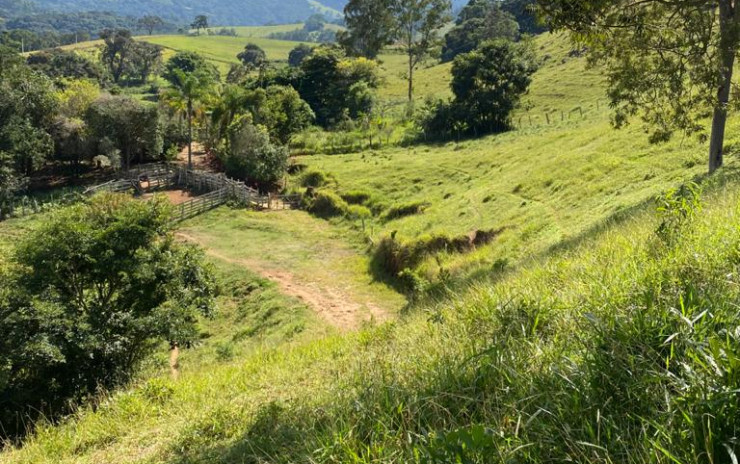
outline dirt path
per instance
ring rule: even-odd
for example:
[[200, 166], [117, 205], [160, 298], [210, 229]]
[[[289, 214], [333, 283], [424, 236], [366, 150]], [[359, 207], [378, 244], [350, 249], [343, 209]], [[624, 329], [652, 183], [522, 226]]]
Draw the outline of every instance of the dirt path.
[[337, 286], [327, 286], [313, 282], [300, 280], [288, 271], [268, 269], [259, 261], [232, 258], [209, 248], [196, 238], [178, 231], [177, 236], [184, 240], [201, 245], [208, 255], [223, 261], [242, 266], [276, 283], [283, 293], [298, 298], [309, 306], [322, 318], [330, 324], [341, 330], [353, 330], [358, 328], [365, 322], [382, 322], [392, 318], [386, 311], [369, 302], [362, 304], [352, 300], [347, 293]]
[[[193, 141], [192, 146], [192, 161], [194, 169], [203, 170], [208, 170], [207, 155], [204, 147], [201, 143]], [[184, 165], [186, 166], [188, 162], [188, 149], [187, 145], [178, 153], [177, 160], [178, 164]]]

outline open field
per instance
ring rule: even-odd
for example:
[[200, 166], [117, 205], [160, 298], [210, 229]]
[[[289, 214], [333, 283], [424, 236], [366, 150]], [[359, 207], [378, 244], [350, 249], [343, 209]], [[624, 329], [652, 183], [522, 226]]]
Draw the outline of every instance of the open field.
[[[490, 448], [536, 462], [579, 457], [579, 462], [618, 461], [629, 456], [637, 462], [675, 462], [660, 455], [654, 460], [643, 459], [657, 444], [682, 462], [692, 462], [680, 443], [666, 441], [663, 427], [667, 422], [691, 435], [690, 419], [694, 404], [682, 382], [694, 382], [689, 373], [678, 376], [669, 369], [706, 336], [720, 344], [740, 288], [735, 281], [738, 248], [738, 189], [718, 184], [704, 199], [705, 207], [694, 220], [682, 227], [675, 243], [661, 242], [654, 233], [660, 219], [645, 212], [509, 275], [497, 284], [481, 286], [401, 322], [340, 337], [334, 336], [255, 353], [243, 358], [208, 362], [195, 370], [184, 370], [178, 381], [153, 376], [109, 397], [95, 411], [85, 409], [62, 425], [43, 427], [22, 449], [4, 453], [3, 462], [109, 463], [348, 462], [410, 462], [418, 453], [447, 452], [444, 444], [429, 440], [429, 433], [475, 433], [477, 423], [502, 431], [466, 449], [473, 456], [490, 456]], [[686, 319], [694, 319], [693, 329], [665, 346], [667, 335], [681, 330]], [[623, 408], [640, 406], [639, 427], [630, 427], [631, 417]], [[671, 317], [671, 307], [681, 304], [683, 317]], [[686, 285], [695, 285], [690, 302], [684, 301]], [[698, 314], [712, 301], [712, 317]], [[594, 421], [600, 424], [601, 434], [591, 430]], [[615, 394], [625, 396], [623, 401], [609, 401]], [[717, 374], [717, 383], [732, 379]], [[658, 407], [667, 400], [675, 407]], [[660, 352], [675, 353], [662, 360]]]
[[[385, 209], [417, 203], [427, 205], [422, 213], [387, 221], [380, 216], [372, 223], [370, 235], [376, 240], [395, 232], [403, 241], [438, 234], [463, 236], [476, 230], [505, 229], [494, 243], [467, 255], [451, 254], [443, 257], [442, 266], [448, 270], [469, 267], [484, 272], [502, 261], [515, 262], [578, 236], [613, 216], [651, 199], [667, 187], [683, 183], [705, 172], [707, 145], [692, 138], [675, 137], [669, 144], [651, 145], [638, 122], [619, 131], [611, 127], [598, 71], [586, 68], [585, 58], [568, 58], [570, 47], [562, 37], [543, 35], [536, 40], [536, 47], [541, 57], [548, 57], [534, 77], [532, 85], [514, 119], [519, 129], [508, 133], [455, 143], [422, 145], [367, 151], [357, 154], [310, 156], [298, 158], [310, 170], [321, 170], [333, 178], [328, 188], [344, 193], [361, 191], [372, 195], [371, 203]], [[728, 146], [736, 145], [740, 119], [734, 118], [730, 124]], [[440, 272], [440, 263], [429, 262], [430, 274]], [[735, 156], [728, 156], [727, 169], [736, 169]]]
[[277, 283], [283, 293], [298, 297], [312, 308], [327, 323], [341, 330], [356, 329], [365, 321], [381, 322], [396, 318], [405, 301], [402, 297], [381, 283], [373, 281], [367, 272], [368, 260], [365, 252], [366, 246], [358, 238], [342, 234], [324, 221], [314, 218], [303, 211], [248, 212], [220, 208], [214, 211], [187, 221], [178, 233], [180, 237], [203, 246], [214, 259], [235, 265], [240, 265]]

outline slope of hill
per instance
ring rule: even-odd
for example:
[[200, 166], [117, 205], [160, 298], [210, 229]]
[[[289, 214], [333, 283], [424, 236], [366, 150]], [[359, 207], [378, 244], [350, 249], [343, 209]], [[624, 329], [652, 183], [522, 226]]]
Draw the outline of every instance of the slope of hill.
[[[604, 92], [598, 71], [586, 69], [582, 58], [569, 58], [567, 41], [554, 36], [538, 37], [540, 54], [548, 56], [515, 120], [519, 128], [511, 133], [451, 144], [380, 149], [354, 154], [300, 158], [301, 163], [333, 174], [331, 188], [343, 193], [363, 190], [388, 207], [428, 200], [424, 213], [391, 220], [377, 219], [367, 226], [373, 239], [393, 234], [407, 242], [433, 233], [461, 237], [476, 229], [504, 229], [494, 242], [464, 255], [445, 253], [425, 264], [429, 272], [478, 270], [474, 286], [454, 286], [440, 301], [414, 306], [395, 322], [341, 336], [325, 330], [300, 309], [295, 317], [314, 328], [303, 337], [291, 338], [290, 316], [277, 322], [278, 336], [262, 350], [254, 339], [232, 356], [213, 344], [192, 350], [177, 381], [170, 379], [164, 356], [137, 382], [80, 411], [60, 425], [42, 425], [23, 447], [0, 453], [2, 463], [67, 463], [400, 462], [626, 462], [645, 463], [732, 462], [740, 407], [736, 393], [740, 387], [737, 318], [740, 215], [735, 156], [729, 156], [726, 170], [707, 183], [703, 199], [682, 193], [656, 216], [652, 199], [662, 191], [699, 177], [704, 171], [705, 145], [689, 139], [651, 147], [638, 126], [614, 132], [600, 96]], [[217, 253], [263, 253], [265, 261], [276, 255], [272, 247], [313, 234], [292, 223], [296, 217], [270, 213], [270, 227], [248, 221], [246, 212], [221, 208], [186, 224], [190, 232], [201, 232]], [[322, 224], [321, 244], [309, 251], [330, 247], [331, 240], [358, 242], [359, 225], [335, 220]], [[210, 327], [220, 340], [240, 340], [250, 324], [229, 313]], [[443, 88], [443, 66], [428, 69], [429, 88]], [[271, 316], [288, 314], [296, 309], [286, 302], [269, 306]], [[244, 314], [261, 314], [259, 294], [245, 306]], [[0, 224], [2, 235], [26, 224]], [[729, 134], [738, 134], [740, 120], [733, 117]], [[740, 139], [733, 135], [726, 141], [731, 153]], [[225, 273], [234, 268], [222, 260], [216, 263]], [[258, 246], [267, 234], [271, 245]]]
[[[258, 25], [272, 23], [288, 23], [302, 21], [318, 10], [307, 0], [246, 0], [238, 3], [228, 0], [174, 0], [165, 2], [157, 0], [133, 0], [124, 2], [116, 0], [35, 0], [39, 7], [53, 11], [74, 12], [98, 10], [109, 11], [124, 15], [140, 16], [152, 14], [180, 24], [189, 24], [196, 15], [205, 14], [213, 25]], [[328, 13], [326, 9], [321, 13]]]

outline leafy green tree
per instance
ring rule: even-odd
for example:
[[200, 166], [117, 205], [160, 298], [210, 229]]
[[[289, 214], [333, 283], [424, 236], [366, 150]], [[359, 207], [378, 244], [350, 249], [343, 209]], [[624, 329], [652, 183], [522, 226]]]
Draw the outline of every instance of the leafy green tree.
[[413, 101], [413, 80], [414, 72], [418, 65], [439, 47], [439, 31], [450, 19], [451, 4], [449, 0], [394, 0], [390, 9], [395, 19], [398, 43], [406, 56], [408, 64], [407, 70], [408, 92], [408, 98], [409, 102]]
[[368, 113], [370, 109], [365, 105], [358, 104], [357, 97], [368, 93], [357, 91], [361, 89], [355, 85], [364, 81], [367, 90], [375, 89], [378, 85], [377, 66], [375, 62], [362, 58], [346, 58], [340, 50], [322, 47], [315, 50], [313, 54], [304, 60], [301, 66], [301, 74], [298, 78], [295, 86], [304, 100], [310, 105], [316, 116], [317, 123], [325, 127], [334, 126], [348, 116], [355, 119], [362, 113]]
[[107, 139], [113, 142], [115, 146], [122, 154], [122, 166], [128, 169], [132, 160], [137, 156], [141, 162], [147, 157], [157, 159], [161, 153], [163, 141], [159, 121], [159, 113], [156, 106], [146, 105], [128, 96], [103, 96], [94, 102], [88, 110], [85, 120], [91, 134], [99, 144]]
[[472, 51], [484, 41], [498, 39], [517, 40], [519, 36], [519, 26], [513, 16], [500, 8], [498, 3], [491, 0], [473, 0], [461, 11], [456, 24], [445, 36], [445, 43], [442, 49], [442, 62], [450, 61], [460, 54]]
[[111, 74], [114, 82], [118, 83], [126, 71], [134, 46], [134, 41], [129, 30], [123, 29], [107, 29], [100, 32], [100, 37], [104, 42], [101, 54], [102, 62]]
[[214, 307], [214, 283], [201, 251], [180, 244], [173, 238], [169, 203], [160, 197], [144, 203], [124, 195], [103, 194], [86, 203], [66, 208], [53, 215], [19, 244], [9, 268], [0, 279], [0, 427], [5, 433], [24, 432], [18, 429], [19, 418], [43, 414], [53, 417], [68, 410], [70, 402], [79, 401], [129, 380], [143, 360], [163, 341], [183, 345], [198, 339], [198, 318], [210, 315]]
[[237, 57], [245, 66], [250, 66], [255, 68], [259, 68], [267, 63], [267, 57], [265, 51], [257, 45], [253, 43], [248, 43], [245, 47], [243, 51], [238, 54]]
[[288, 62], [290, 67], [299, 67], [305, 58], [311, 55], [314, 49], [310, 46], [305, 44], [300, 44], [293, 48], [289, 54]]
[[200, 30], [202, 29], [206, 29], [209, 27], [208, 20], [207, 16], [203, 15], [197, 15], [194, 20], [190, 25], [192, 29], [196, 29], [197, 30], [197, 34], [200, 35]]
[[[12, 211], [14, 207], [14, 200], [17, 193], [23, 190], [26, 186], [27, 180], [18, 174], [15, 169], [14, 162], [12, 155], [4, 151], [0, 151], [0, 219], [5, 219]], [[0, 380], [0, 385], [3, 383]]]
[[499, 39], [495, 41], [484, 42], [479, 48], [472, 52], [458, 55], [453, 62], [451, 87], [455, 97], [449, 102], [428, 102], [421, 124], [425, 135], [430, 139], [445, 139], [469, 134], [474, 136], [507, 130], [510, 126], [510, 115], [531, 82], [531, 76], [536, 70], [535, 57], [528, 42], [518, 43]]
[[668, 140], [676, 130], [692, 133], [704, 132], [703, 119], [708, 112], [713, 112], [709, 149], [709, 173], [713, 172], [723, 165], [723, 148], [735, 60], [740, 44], [740, 6], [735, 0], [719, 0], [712, 2], [647, 0], [643, 1], [619, 0], [538, 0], [539, 9], [553, 28], [570, 30], [576, 40], [588, 47], [592, 61], [603, 64], [608, 87], [608, 94], [615, 111], [614, 123], [618, 127], [625, 125], [630, 118], [639, 114], [650, 132], [651, 142]]
[[6, 152], [10, 154], [14, 161], [16, 171], [25, 176], [29, 176], [42, 167], [53, 152], [53, 140], [47, 130], [33, 125], [30, 120], [17, 116], [10, 118], [7, 124], [0, 131], [0, 149], [4, 148]]
[[344, 9], [344, 19], [346, 26], [346, 30], [341, 32], [337, 35], [337, 40], [349, 55], [362, 56], [372, 59], [376, 58], [383, 47], [393, 42], [395, 30], [395, 21], [391, 8], [394, 0], [349, 0]]
[[75, 176], [79, 176], [82, 161], [89, 160], [94, 155], [86, 124], [83, 120], [76, 118], [58, 117], [52, 129], [52, 136], [54, 143], [54, 147], [55, 159], [62, 161], [71, 163], [74, 168]]
[[58, 109], [61, 116], [80, 119], [84, 118], [91, 104], [100, 97], [101, 89], [93, 81], [78, 79], [80, 80], [66, 80], [58, 82], [59, 90], [54, 94], [58, 103]]
[[288, 165], [289, 154], [286, 147], [272, 144], [266, 129], [255, 126], [251, 123], [251, 115], [241, 115], [230, 126], [228, 136], [230, 140], [229, 149], [223, 162], [227, 174], [233, 177], [250, 181], [262, 187], [269, 187], [283, 177]]
[[148, 35], [152, 35], [155, 30], [164, 26], [164, 20], [158, 16], [152, 15], [147, 15], [140, 18], [137, 22], [138, 26], [148, 32]]
[[282, 144], [287, 145], [295, 134], [311, 126], [315, 119], [315, 115], [308, 103], [301, 99], [299, 93], [290, 86], [271, 86], [266, 89], [266, 98], [263, 106], [258, 113], [260, 118], [256, 121], [267, 126], [270, 136]]
[[0, 49], [0, 151], [4, 152], [4, 158], [10, 157], [13, 167], [18, 177], [27, 176], [42, 166], [44, 162], [51, 154], [53, 146], [49, 132], [58, 104], [54, 94], [53, 84], [47, 76], [32, 71], [16, 53], [6, 49]]
[[531, 76], [536, 70], [534, 55], [527, 43], [517, 44], [504, 40], [484, 42], [476, 51], [458, 56], [453, 63], [451, 87], [454, 95], [454, 104], [465, 109], [466, 122], [470, 130], [476, 133], [483, 132], [493, 132], [508, 129], [510, 114], [515, 108], [521, 96], [528, 88], [531, 82]]
[[319, 31], [323, 30], [326, 22], [326, 18], [320, 14], [314, 14], [307, 18], [304, 24], [303, 29], [308, 32], [312, 32]]
[[214, 66], [206, 61], [203, 56], [195, 52], [185, 51], [181, 51], [169, 58], [165, 65], [165, 69], [162, 75], [167, 81], [174, 85], [179, 79], [175, 71], [178, 70], [188, 74], [197, 72], [210, 75], [210, 79], [215, 82], [220, 79], [218, 71]]
[[72, 51], [67, 51], [60, 49], [53, 49], [51, 50], [38, 52], [28, 56], [27, 63], [32, 69], [42, 72], [48, 76], [53, 78], [94, 79], [99, 81], [103, 79], [104, 71], [99, 63], [93, 61], [79, 53]]
[[144, 84], [151, 75], [158, 73], [162, 65], [162, 47], [158, 45], [145, 42], [134, 42], [132, 52], [129, 59], [129, 66], [126, 72]]
[[547, 27], [538, 19], [536, 12], [536, 0], [502, 0], [500, 9], [513, 15], [517, 22], [522, 33], [531, 34], [538, 34], [547, 31]]
[[192, 160], [193, 118], [196, 105], [206, 99], [212, 94], [214, 83], [212, 79], [212, 75], [201, 70], [189, 73], [184, 72], [178, 69], [173, 69], [173, 73], [172, 88], [167, 91], [164, 95], [164, 99], [172, 107], [180, 110], [184, 110], [188, 121], [188, 169], [192, 169]]

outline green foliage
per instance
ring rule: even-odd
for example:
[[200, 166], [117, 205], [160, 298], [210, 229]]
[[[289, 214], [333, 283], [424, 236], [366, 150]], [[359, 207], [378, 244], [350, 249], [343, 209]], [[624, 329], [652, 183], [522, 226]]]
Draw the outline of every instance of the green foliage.
[[329, 180], [329, 176], [322, 171], [318, 170], [308, 170], [301, 175], [300, 186], [308, 188], [318, 188], [323, 186], [327, 184]]
[[283, 144], [288, 144], [295, 134], [311, 126], [315, 118], [315, 114], [307, 102], [303, 100], [295, 89], [289, 86], [281, 86], [271, 85], [266, 90], [266, 99], [264, 105], [255, 112], [255, 121], [266, 126], [274, 139]]
[[700, 186], [694, 183], [690, 183], [676, 189], [672, 189], [658, 197], [656, 201], [658, 205], [657, 211], [660, 219], [660, 224], [655, 233], [666, 243], [674, 243], [675, 241], [686, 228], [690, 226], [693, 219], [702, 210], [701, 199], [702, 190]]
[[251, 118], [240, 116], [230, 126], [228, 132], [229, 148], [224, 154], [221, 160], [228, 175], [235, 178], [248, 180], [256, 183], [261, 187], [268, 188], [284, 176], [288, 163], [288, 150], [284, 147], [272, 144], [265, 128], [254, 126], [251, 122]]
[[326, 190], [322, 190], [316, 194], [315, 198], [311, 199], [308, 207], [308, 211], [317, 216], [324, 218], [343, 216], [347, 213], [349, 206], [341, 197], [333, 192]]
[[395, 20], [391, 11], [392, 0], [349, 0], [344, 8], [344, 21], [346, 25], [346, 31], [342, 31], [336, 36], [339, 43], [349, 55], [362, 56], [371, 59], [376, 59], [382, 48], [393, 41], [395, 29]]
[[128, 380], [144, 358], [162, 341], [185, 345], [198, 338], [197, 319], [212, 312], [214, 287], [208, 269], [202, 266], [202, 254], [193, 248], [177, 245], [170, 233], [169, 203], [160, 199], [144, 202], [117, 195], [101, 195], [87, 203], [60, 210], [19, 244], [14, 259], [14, 265], [0, 287], [0, 346], [0, 360], [5, 375], [0, 385], [2, 408], [0, 419], [5, 433], [22, 433], [17, 419], [27, 415], [56, 414], [67, 409], [70, 401], [78, 401], [95, 394], [101, 388], [109, 388]]
[[517, 40], [519, 36], [519, 26], [512, 15], [502, 10], [499, 4], [490, 0], [473, 0], [465, 6], [458, 17], [456, 24], [446, 35], [441, 57], [443, 62], [450, 61], [460, 54], [470, 52], [474, 50], [485, 41], [498, 39]]
[[291, 50], [288, 58], [288, 62], [291, 67], [300, 67], [304, 59], [311, 55], [314, 49], [308, 45], [304, 44], [298, 44], [295, 48]]
[[137, 23], [139, 27], [146, 30], [150, 36], [154, 31], [160, 28], [165, 24], [163, 19], [158, 16], [154, 15], [145, 15], [138, 19]]
[[100, 64], [79, 53], [72, 51], [67, 51], [60, 49], [53, 49], [51, 50], [43, 51], [29, 55], [27, 59], [27, 64], [33, 69], [42, 72], [52, 78], [91, 79], [99, 81], [103, 79], [105, 71]]
[[405, 77], [408, 81], [408, 101], [413, 101], [413, 72], [427, 57], [436, 53], [440, 43], [439, 31], [450, 19], [451, 4], [449, 0], [395, 0], [391, 5], [390, 10], [393, 15], [397, 32], [396, 37], [400, 46], [408, 60], [408, 73]]
[[191, 28], [196, 29], [197, 33], [200, 34], [200, 29], [205, 29], [209, 27], [207, 15], [197, 15], [194, 20], [190, 25]]
[[[643, 120], [651, 142], [665, 142], [678, 130], [690, 134], [704, 133], [706, 116], [714, 109], [709, 152], [710, 173], [722, 165], [724, 136], [735, 58], [740, 47], [740, 15], [736, 13], [733, 2], [725, 0], [697, 9], [691, 2], [683, 1], [666, 3], [657, 0], [634, 3], [626, 0], [613, 2], [601, 1], [548, 0], [538, 3], [538, 7], [554, 28], [571, 30], [578, 43], [587, 47], [592, 61], [603, 64], [611, 106], [615, 109], [614, 126], [623, 127], [632, 117], [639, 116]], [[671, 31], [667, 37], [660, 31]]]
[[128, 167], [135, 156], [141, 161], [148, 159], [158, 159], [162, 151], [163, 141], [160, 129], [159, 113], [157, 107], [143, 104], [132, 98], [124, 96], [103, 96], [92, 103], [86, 114], [85, 121], [101, 152], [107, 152], [103, 148], [105, 139], [112, 142], [114, 147], [121, 152], [123, 167]]
[[253, 43], [248, 43], [245, 47], [243, 51], [238, 54], [237, 57], [245, 66], [250, 66], [254, 68], [259, 68], [267, 63], [267, 57], [265, 51], [257, 45]]
[[331, 29], [325, 28], [326, 18], [322, 15], [318, 14], [314, 14], [305, 21], [302, 28], [291, 31], [284, 31], [271, 33], [268, 37], [273, 39], [303, 42], [324, 43], [333, 43], [336, 39], [336, 32]]
[[427, 138], [451, 138], [455, 135], [459, 140], [460, 134], [475, 135], [505, 131], [511, 127], [510, 116], [516, 107], [522, 95], [527, 91], [536, 68], [533, 52], [527, 43], [514, 43], [502, 40], [483, 43], [476, 51], [457, 56], [453, 64], [451, 87], [455, 98], [448, 103], [442, 102], [433, 102], [426, 107], [427, 114], [423, 116], [421, 124]]
[[301, 72], [294, 87], [299, 89], [301, 96], [312, 108], [316, 116], [316, 122], [325, 127], [337, 125], [347, 118], [356, 119], [361, 113], [370, 113], [374, 102], [372, 91], [378, 86], [377, 66], [372, 62], [363, 58], [346, 58], [339, 50], [328, 48], [318, 48], [309, 56], [303, 60], [300, 68]]
[[545, 24], [537, 17], [536, 4], [536, 0], [502, 0], [500, 9], [513, 15], [517, 22], [522, 33], [531, 34], [539, 34], [548, 30]]
[[216, 82], [220, 79], [217, 69], [211, 64], [206, 61], [199, 53], [188, 51], [180, 51], [167, 60], [164, 71], [162, 75], [167, 81], [174, 85], [178, 85], [181, 79], [178, 75], [177, 70], [187, 75], [196, 73], [209, 76], [209, 80]]

